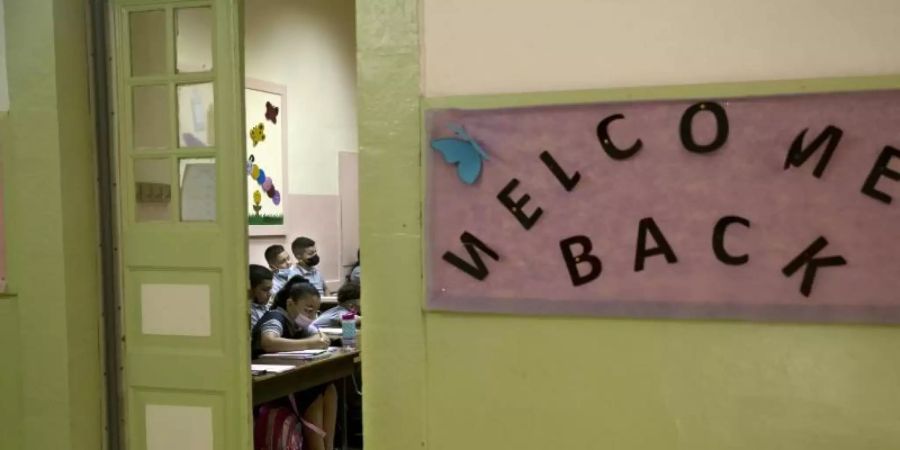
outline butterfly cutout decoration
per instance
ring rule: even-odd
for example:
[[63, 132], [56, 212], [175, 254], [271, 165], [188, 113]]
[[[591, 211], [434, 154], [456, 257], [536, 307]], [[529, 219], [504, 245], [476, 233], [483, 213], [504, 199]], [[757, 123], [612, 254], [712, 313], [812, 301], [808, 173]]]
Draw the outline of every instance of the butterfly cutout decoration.
[[265, 140], [264, 127], [264, 123], [259, 123], [251, 129], [249, 133], [252, 143], [254, 147], [260, 142]]
[[458, 136], [454, 138], [439, 138], [431, 140], [431, 147], [441, 153], [446, 163], [457, 165], [457, 174], [463, 183], [471, 185], [477, 180], [482, 170], [482, 160], [489, 160], [488, 156], [476, 140], [471, 137], [462, 126], [449, 123], [448, 127]]
[[266, 102], [266, 109], [265, 118], [270, 121], [274, 124], [277, 124], [277, 117], [279, 113], [279, 107], [272, 106], [271, 102]]

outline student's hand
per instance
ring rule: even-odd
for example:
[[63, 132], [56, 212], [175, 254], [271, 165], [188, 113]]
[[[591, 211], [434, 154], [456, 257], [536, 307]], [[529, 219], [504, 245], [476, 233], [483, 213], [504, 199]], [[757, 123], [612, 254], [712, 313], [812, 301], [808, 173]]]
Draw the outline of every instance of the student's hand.
[[331, 345], [331, 339], [324, 333], [320, 331], [318, 334], [318, 340], [323, 344], [326, 349]]

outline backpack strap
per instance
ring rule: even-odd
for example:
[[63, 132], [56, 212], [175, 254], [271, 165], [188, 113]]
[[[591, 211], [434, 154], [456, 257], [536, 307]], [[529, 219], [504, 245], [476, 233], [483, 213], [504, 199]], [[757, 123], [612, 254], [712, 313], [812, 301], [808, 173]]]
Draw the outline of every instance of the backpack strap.
[[288, 397], [292, 408], [302, 425], [308, 428], [318, 435], [324, 438], [328, 435], [324, 430], [309, 422], [304, 419], [297, 406], [297, 404], [293, 394], [289, 394]]
[[316, 434], [323, 438], [327, 437], [327, 433], [322, 429], [307, 421], [302, 418], [300, 418], [300, 422], [306, 427], [313, 431]]

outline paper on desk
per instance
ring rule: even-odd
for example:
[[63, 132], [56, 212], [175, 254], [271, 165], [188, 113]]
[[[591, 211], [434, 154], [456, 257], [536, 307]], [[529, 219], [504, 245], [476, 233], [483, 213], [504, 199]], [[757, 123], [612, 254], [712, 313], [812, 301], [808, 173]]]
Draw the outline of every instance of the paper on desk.
[[293, 354], [302, 355], [318, 355], [324, 353], [328, 351], [327, 349], [308, 349], [310, 350], [291, 351], [275, 353], [277, 355], [289, 355]]
[[289, 365], [262, 364], [261, 364], [251, 364], [251, 371], [265, 371], [271, 373], [279, 373], [295, 368], [295, 366]]
[[314, 359], [327, 353], [329, 350], [314, 349], [316, 350], [307, 350], [272, 353], [262, 354], [259, 358], [276, 358], [299, 359]]

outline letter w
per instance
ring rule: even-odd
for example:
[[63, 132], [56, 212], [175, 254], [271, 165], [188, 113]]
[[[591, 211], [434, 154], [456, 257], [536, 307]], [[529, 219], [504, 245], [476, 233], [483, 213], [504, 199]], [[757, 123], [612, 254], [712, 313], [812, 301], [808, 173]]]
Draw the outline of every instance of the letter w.
[[494, 260], [499, 262], [499, 257], [497, 253], [473, 235], [466, 231], [461, 235], [460, 240], [464, 246], [472, 262], [466, 261], [450, 251], [444, 253], [443, 258], [447, 262], [480, 281], [483, 281], [489, 274], [488, 269], [477, 250], [479, 250]]
[[816, 178], [820, 179], [833, 153], [841, 139], [843, 134], [842, 130], [830, 124], [814, 141], [807, 146], [803, 148], [803, 141], [806, 133], [809, 129], [805, 129], [796, 137], [791, 146], [784, 164], [784, 170], [786, 170], [791, 166], [799, 167], [808, 159], [827, 141], [827, 145], [814, 170], [813, 173]]

